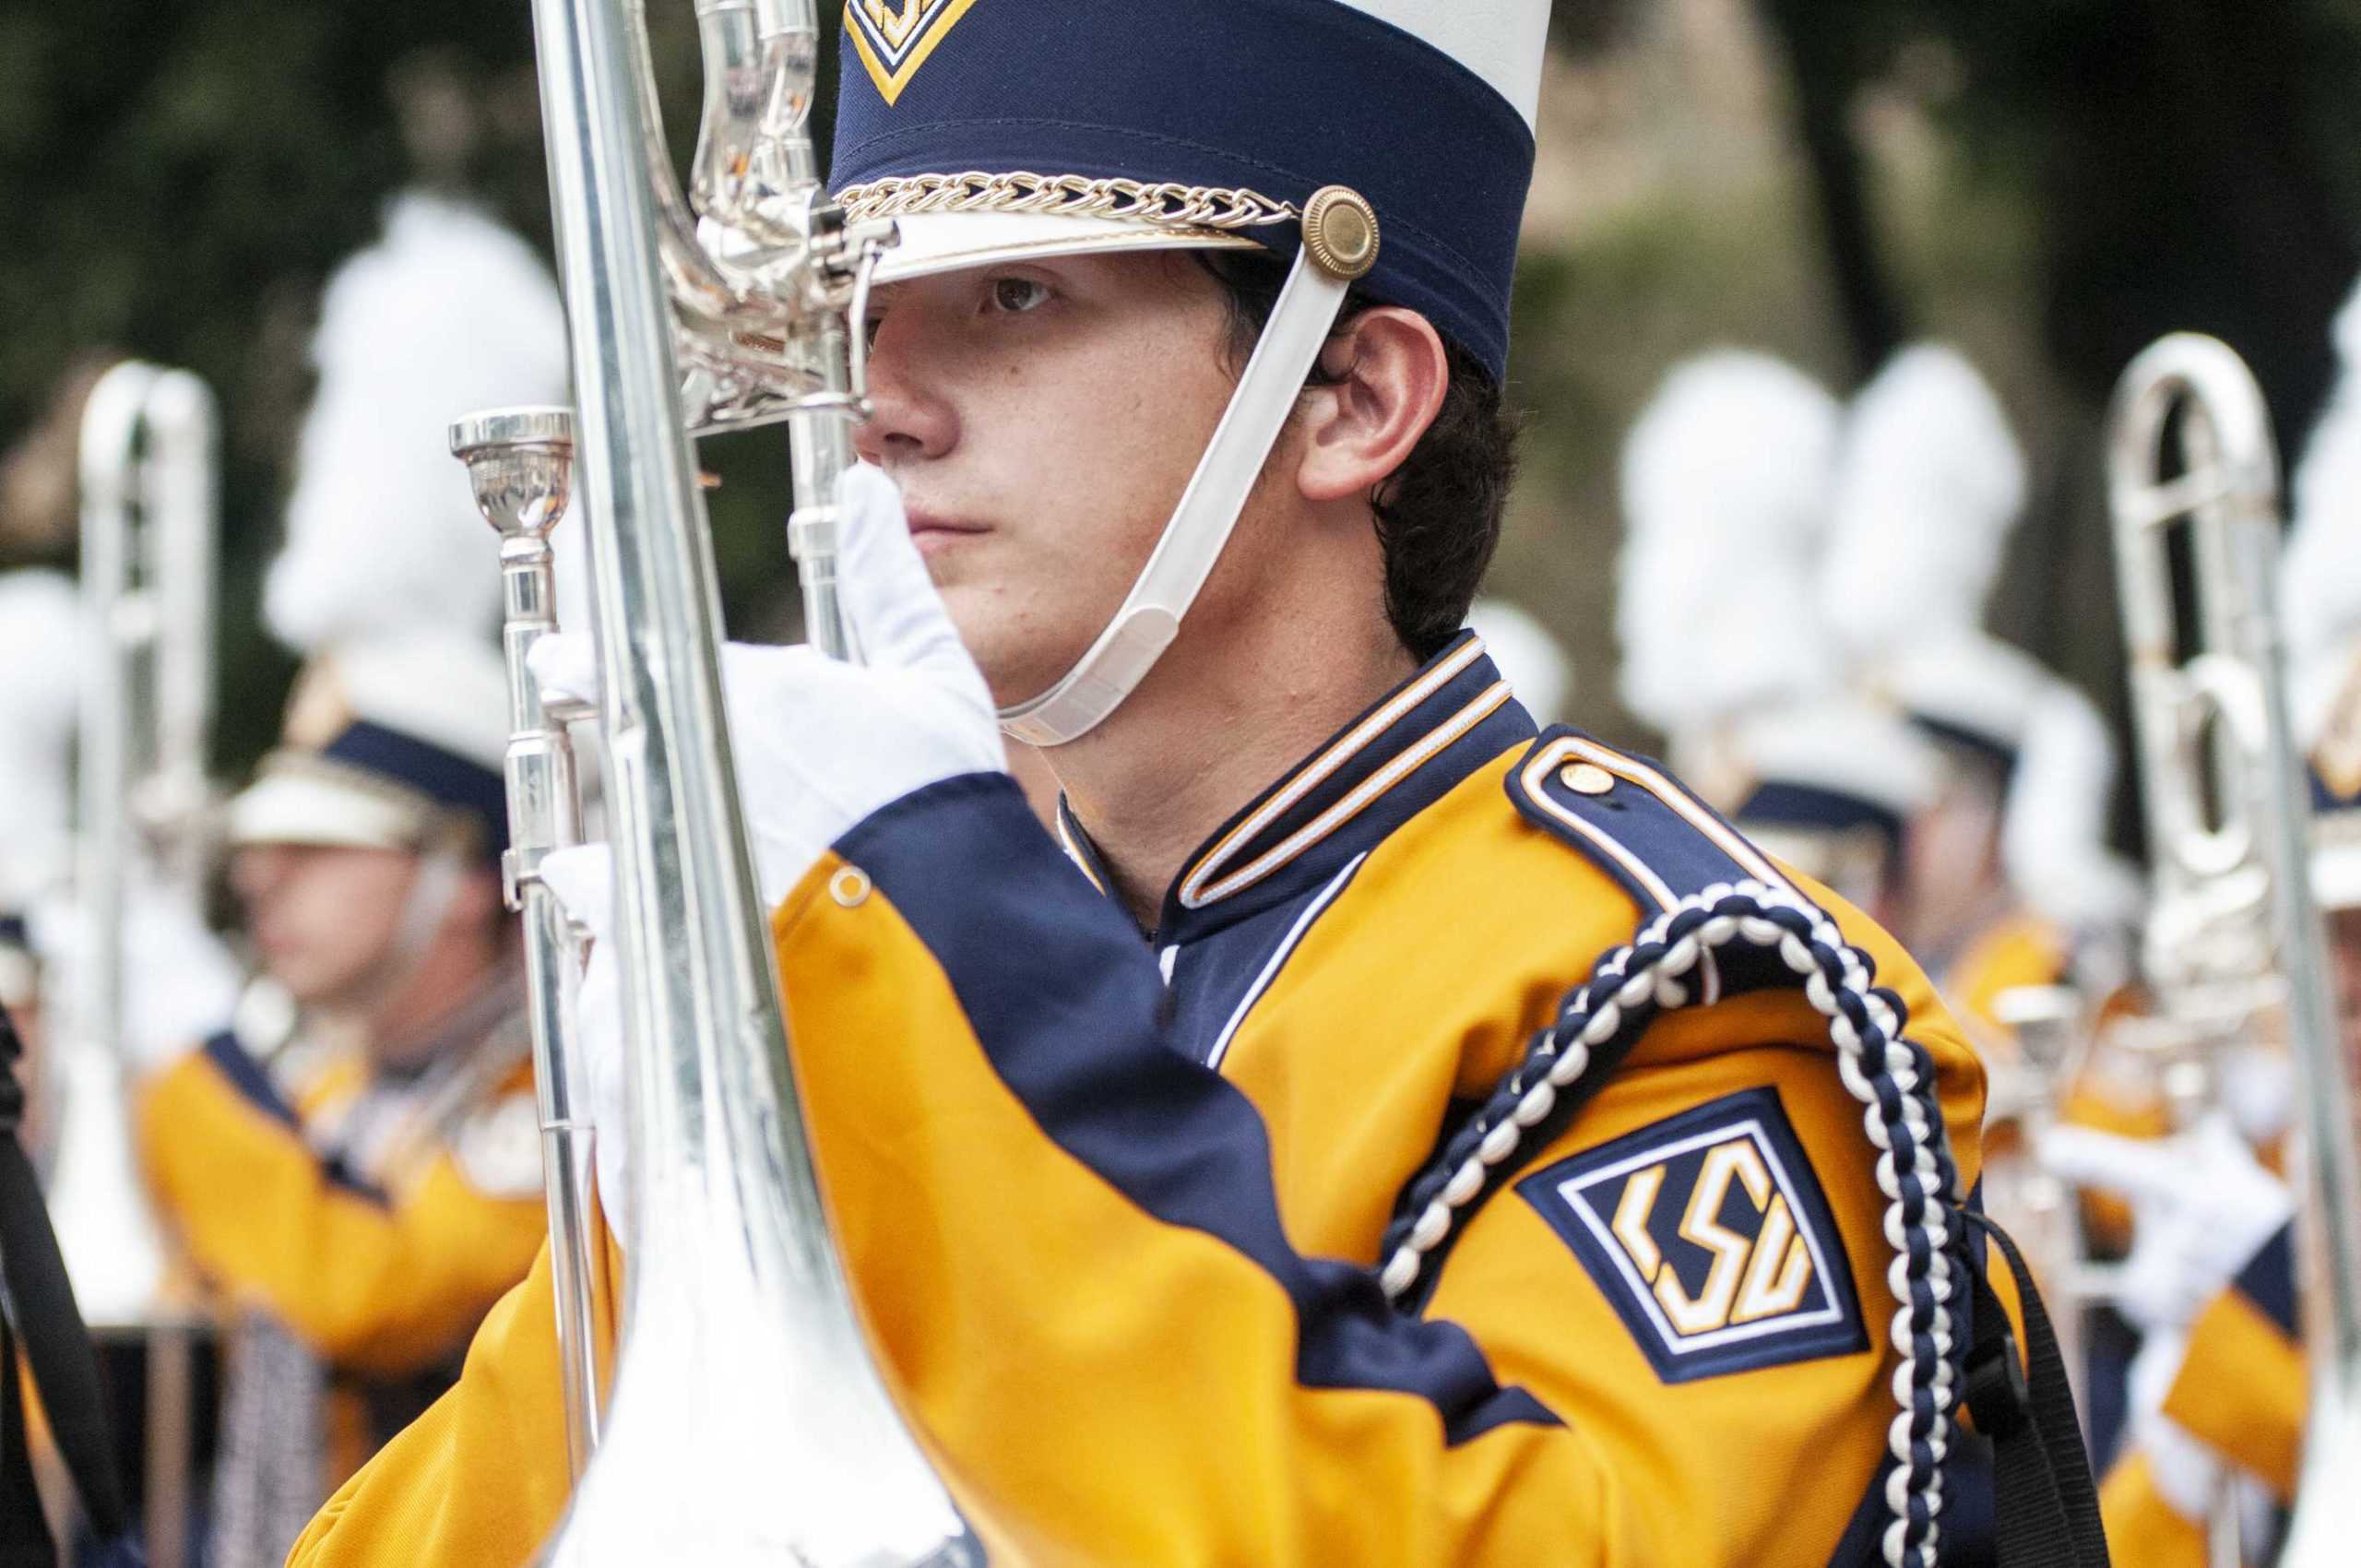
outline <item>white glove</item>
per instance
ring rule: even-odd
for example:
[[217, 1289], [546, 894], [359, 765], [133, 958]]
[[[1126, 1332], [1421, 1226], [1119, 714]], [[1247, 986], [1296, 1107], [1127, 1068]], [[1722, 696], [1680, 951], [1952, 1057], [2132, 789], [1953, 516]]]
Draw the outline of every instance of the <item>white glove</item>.
[[[730, 644], [722, 650], [722, 676], [742, 799], [765, 904], [777, 905], [836, 838], [881, 809], [929, 784], [970, 772], [1006, 770], [1006, 757], [988, 687], [957, 636], [910, 536], [899, 493], [882, 470], [860, 464], [839, 481], [839, 568], [844, 612], [866, 665], [841, 664], [811, 648]], [[578, 632], [547, 636], [534, 648], [530, 668], [547, 696], [598, 702], [600, 683], [589, 640]]]
[[2185, 1520], [2202, 1521], [2210, 1515], [2224, 1482], [2225, 1466], [2214, 1452], [2163, 1413], [2162, 1407], [2179, 1372], [2187, 1350], [2187, 1334], [2169, 1328], [2151, 1334], [2130, 1364], [2128, 1376], [2130, 1441], [2147, 1455], [2159, 1497]]
[[2120, 1193], [2131, 1202], [2134, 1221], [2133, 1247], [2121, 1271], [2117, 1301], [2127, 1317], [2145, 1331], [2184, 1330], [2292, 1217], [2292, 1198], [2284, 1184], [2261, 1167], [2227, 1121], [2216, 1115], [2173, 1139], [2148, 1141], [2128, 1139], [2080, 1127], [2055, 1127], [2043, 1134], [2036, 1152], [2046, 1169], [2074, 1184]]
[[635, 1234], [635, 1195], [630, 1184], [627, 1070], [619, 964], [612, 943], [614, 864], [612, 848], [599, 842], [552, 851], [541, 862], [540, 876], [572, 920], [591, 933], [592, 946], [575, 998], [573, 1048], [582, 1064], [589, 1103], [586, 1108], [594, 1127], [593, 1148], [599, 1202], [614, 1236], [629, 1251]]
[[[953, 627], [910, 537], [899, 493], [881, 470], [864, 464], [845, 473], [839, 486], [839, 565], [846, 618], [870, 663], [852, 667], [808, 648], [730, 645], [723, 649], [722, 674], [742, 796], [764, 902], [775, 906], [838, 837], [880, 809], [928, 784], [971, 772], [1005, 770], [1006, 761], [989, 690]], [[576, 999], [575, 1044], [585, 1063], [601, 1201], [616, 1237], [629, 1247], [635, 1220], [630, 1180], [620, 973], [612, 942], [614, 861], [608, 845], [558, 850], [543, 860], [540, 874], [572, 918], [592, 933], [593, 946]], [[530, 667], [546, 697], [598, 702], [601, 686], [592, 641], [577, 631], [546, 636], [534, 648]]]

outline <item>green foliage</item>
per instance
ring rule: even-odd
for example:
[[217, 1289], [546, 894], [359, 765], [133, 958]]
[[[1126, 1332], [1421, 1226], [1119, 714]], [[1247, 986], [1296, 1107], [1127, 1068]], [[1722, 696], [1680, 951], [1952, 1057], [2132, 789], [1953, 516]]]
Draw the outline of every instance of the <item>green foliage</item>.
[[[260, 575], [277, 543], [295, 429], [309, 396], [308, 338], [321, 284], [336, 266], [375, 236], [384, 203], [420, 174], [419, 130], [465, 147], [460, 160], [436, 170], [547, 248], [549, 220], [527, 4], [411, 0], [391, 5], [336, 0], [0, 0], [0, 451], [17, 443], [44, 413], [69, 366], [94, 351], [125, 352], [196, 370], [220, 395], [226, 422], [220, 765], [235, 774], [269, 744], [292, 662], [263, 636], [255, 618]], [[786, 501], [784, 439], [755, 436], [722, 444], [707, 457], [729, 480], [712, 505], [732, 622], [766, 623], [787, 580], [781, 530]], [[689, 6], [657, 4], [655, 47], [676, 159], [694, 137], [697, 90], [694, 18]], [[459, 89], [440, 110], [403, 98], [405, 78], [427, 63]]]

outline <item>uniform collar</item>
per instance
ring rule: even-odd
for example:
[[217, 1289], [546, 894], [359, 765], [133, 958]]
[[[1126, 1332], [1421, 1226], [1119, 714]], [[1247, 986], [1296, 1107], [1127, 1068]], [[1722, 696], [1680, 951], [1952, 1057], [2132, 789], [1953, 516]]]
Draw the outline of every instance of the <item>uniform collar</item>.
[[[1192, 941], [1259, 911], [1311, 893], [1492, 758], [1537, 733], [1474, 632], [1465, 630], [1433, 659], [1343, 729], [1218, 828], [1188, 861], [1163, 901], [1156, 939], [1161, 945]], [[1113, 886], [1096, 849], [1062, 798], [1056, 826], [1067, 852], [1104, 894]]]

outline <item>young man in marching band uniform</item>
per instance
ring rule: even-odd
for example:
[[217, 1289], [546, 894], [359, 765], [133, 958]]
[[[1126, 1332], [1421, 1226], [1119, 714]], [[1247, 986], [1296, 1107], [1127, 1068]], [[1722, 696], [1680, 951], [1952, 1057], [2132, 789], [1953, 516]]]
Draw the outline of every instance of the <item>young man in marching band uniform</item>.
[[[771, 649], [732, 659], [732, 730], [795, 1041], [795, 1069], [848, 1271], [890, 1382], [995, 1563], [1928, 1563], [1981, 1500], [1941, 1411], [1965, 1383], [1970, 1260], [1957, 1207], [1976, 1177], [1981, 1069], [1914, 964], [1864, 917], [1776, 867], [1658, 769], [1568, 731], [1536, 731], [1463, 619], [1496, 534], [1511, 462], [1501, 410], [1508, 303], [1548, 7], [1539, 0], [1228, 0], [1186, 6], [857, 1], [848, 7], [834, 178], [850, 208], [904, 221], [871, 323], [872, 417], [842, 493], [845, 600], [867, 667]], [[567, 1490], [548, 1272], [490, 1316], [458, 1388], [333, 1500], [291, 1559], [307, 1566], [529, 1562], [559, 1520]], [[1062, 856], [1003, 770], [994, 707], [1011, 735], [1043, 746], [1064, 788]], [[545, 873], [596, 924], [594, 850]], [[629, 1267], [628, 1177], [601, 1138], [602, 1183]]]
[[497, 857], [505, 842], [504, 674], [497, 654], [473, 639], [412, 637], [322, 658], [298, 685], [283, 742], [231, 809], [231, 873], [265, 975], [301, 1013], [274, 1018], [260, 1007], [151, 1077], [138, 1110], [143, 1153], [165, 1222], [232, 1324], [215, 1518], [216, 1562], [275, 1560], [321, 1499], [451, 1382], [459, 1352], [491, 1302], [522, 1277], [544, 1233], [538, 1142], [514, 923], [503, 903]]

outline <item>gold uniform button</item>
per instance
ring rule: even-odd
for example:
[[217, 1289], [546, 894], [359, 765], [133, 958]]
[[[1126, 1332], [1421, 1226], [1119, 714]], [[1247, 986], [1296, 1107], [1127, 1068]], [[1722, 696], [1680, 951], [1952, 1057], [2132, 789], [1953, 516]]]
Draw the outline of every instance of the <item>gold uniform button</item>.
[[1569, 765], [1560, 774], [1561, 782], [1571, 790], [1583, 795], [1600, 796], [1610, 793], [1615, 784], [1614, 777], [1602, 767], [1586, 762]]
[[1301, 221], [1303, 241], [1314, 262], [1332, 276], [1348, 281], [1362, 278], [1374, 267], [1381, 243], [1376, 213], [1365, 198], [1347, 187], [1333, 184], [1317, 191], [1306, 204]]
[[872, 883], [867, 873], [854, 866], [847, 866], [838, 870], [830, 880], [829, 889], [831, 896], [839, 906], [848, 909], [858, 908], [866, 901], [872, 889]]

